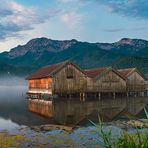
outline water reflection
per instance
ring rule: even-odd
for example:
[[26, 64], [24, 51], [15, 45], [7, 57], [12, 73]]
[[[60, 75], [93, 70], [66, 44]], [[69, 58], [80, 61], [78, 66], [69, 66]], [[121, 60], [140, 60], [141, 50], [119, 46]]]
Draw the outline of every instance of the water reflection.
[[28, 126], [35, 125], [45, 124], [49, 123], [49, 120], [45, 118], [34, 114], [28, 111], [27, 101], [28, 100], [24, 98], [26, 97], [27, 86], [22, 86], [18, 85], [20, 86], [0, 86], [0, 129], [10, 128], [12, 127], [16, 127], [20, 125], [24, 125]]

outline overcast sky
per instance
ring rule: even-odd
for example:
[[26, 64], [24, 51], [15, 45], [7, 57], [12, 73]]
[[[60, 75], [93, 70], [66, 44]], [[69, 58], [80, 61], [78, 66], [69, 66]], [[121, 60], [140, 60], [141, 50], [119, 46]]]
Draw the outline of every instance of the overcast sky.
[[96, 42], [114, 42], [119, 40], [124, 37], [129, 38], [139, 38], [148, 40], [148, 0], [0, 0], [0, 52], [11, 49], [19, 44], [24, 44], [33, 38], [42, 37], [47, 37], [53, 39], [65, 40], [66, 39], [75, 39], [83, 41]]

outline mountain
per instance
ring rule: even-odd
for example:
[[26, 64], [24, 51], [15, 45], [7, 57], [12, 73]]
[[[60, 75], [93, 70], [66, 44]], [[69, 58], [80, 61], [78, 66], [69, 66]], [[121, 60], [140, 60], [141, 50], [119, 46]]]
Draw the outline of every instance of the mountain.
[[75, 40], [76, 39], [62, 41], [45, 38], [38, 38], [30, 40], [26, 45], [20, 45], [14, 48], [7, 52], [0, 53], [0, 68], [1, 66], [0, 73], [3, 74], [10, 73], [13, 75], [24, 75], [24, 76], [41, 67], [47, 65], [63, 61], [64, 60], [69, 60], [69, 59], [74, 61], [82, 67], [87, 68], [107, 66], [111, 66], [119, 68], [132, 67], [138, 67], [142, 71], [148, 74], [148, 41], [139, 39], [134, 39], [124, 38], [117, 42], [113, 43], [95, 43], [83, 42]]
[[59, 52], [68, 48], [74, 44], [77, 43], [77, 40], [73, 40], [75, 39], [69, 41], [67, 40], [63, 41], [53, 40], [45, 38], [35, 38], [37, 39], [33, 39], [29, 41], [26, 45], [19, 45], [16, 47], [10, 50], [10, 52], [5, 52], [5, 55], [10, 58], [15, 58], [21, 56], [23, 56], [29, 52], [31, 52], [35, 54], [39, 54], [38, 55], [42, 54], [42, 52]]
[[141, 56], [146, 54], [144, 52], [148, 53], [148, 41], [140, 39], [132, 39], [128, 38], [124, 38], [119, 41], [114, 43], [108, 44], [110, 43], [98, 43], [98, 46], [102, 48], [102, 49], [116, 51], [123, 54], [128, 55], [130, 55], [135, 56], [140, 54]]
[[126, 38], [122, 39], [118, 42], [114, 43], [114, 47], [113, 50], [117, 50], [121, 52], [119, 53], [124, 53], [128, 55], [132, 55], [135, 56], [140, 55], [142, 56], [148, 53], [148, 47], [147, 49], [148, 45], [148, 41], [139, 39], [129, 39]]

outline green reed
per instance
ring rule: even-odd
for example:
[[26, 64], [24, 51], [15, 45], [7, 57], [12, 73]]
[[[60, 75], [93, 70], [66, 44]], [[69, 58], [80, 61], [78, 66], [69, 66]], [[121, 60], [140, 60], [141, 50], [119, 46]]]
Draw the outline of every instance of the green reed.
[[[97, 127], [99, 132], [98, 131], [99, 137], [103, 138], [102, 139], [104, 144], [103, 145], [104, 148], [148, 148], [148, 125], [144, 123], [143, 126], [146, 130], [145, 132], [140, 132], [137, 128], [136, 126], [136, 132], [132, 133], [131, 133], [124, 131], [119, 138], [115, 139], [112, 138], [112, 130], [106, 131], [103, 129], [103, 123], [100, 118], [99, 116], [99, 124], [95, 124], [95, 123], [89, 120], [93, 125]], [[148, 113], [146, 109], [144, 107], [144, 111], [147, 119], [148, 119]]]

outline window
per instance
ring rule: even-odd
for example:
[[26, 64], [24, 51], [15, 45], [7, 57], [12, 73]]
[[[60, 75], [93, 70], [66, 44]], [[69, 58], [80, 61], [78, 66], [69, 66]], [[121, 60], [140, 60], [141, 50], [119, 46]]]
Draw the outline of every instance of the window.
[[68, 79], [72, 79], [74, 76], [74, 70], [71, 68], [67, 68], [66, 72], [67, 78]]

